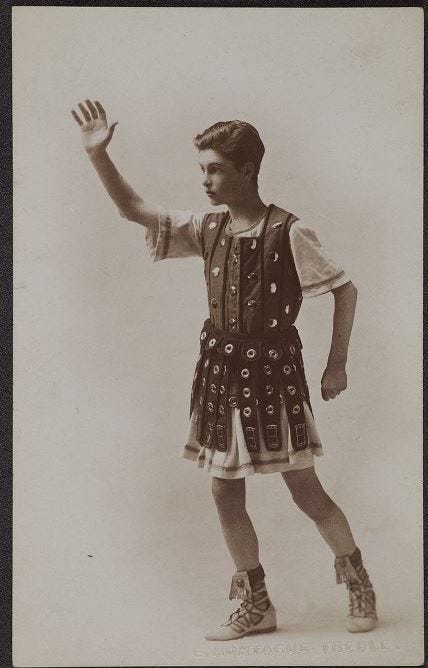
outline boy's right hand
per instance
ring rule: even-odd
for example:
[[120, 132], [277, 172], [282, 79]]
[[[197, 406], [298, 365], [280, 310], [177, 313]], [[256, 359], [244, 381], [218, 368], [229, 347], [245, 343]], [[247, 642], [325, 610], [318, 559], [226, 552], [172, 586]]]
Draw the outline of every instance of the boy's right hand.
[[107, 123], [106, 113], [100, 102], [96, 101], [93, 104], [90, 100], [86, 99], [87, 109], [83, 103], [77, 103], [85, 120], [83, 121], [73, 108], [71, 113], [81, 128], [83, 146], [90, 157], [96, 157], [97, 154], [103, 153], [106, 149], [112, 137], [117, 121], [109, 127]]

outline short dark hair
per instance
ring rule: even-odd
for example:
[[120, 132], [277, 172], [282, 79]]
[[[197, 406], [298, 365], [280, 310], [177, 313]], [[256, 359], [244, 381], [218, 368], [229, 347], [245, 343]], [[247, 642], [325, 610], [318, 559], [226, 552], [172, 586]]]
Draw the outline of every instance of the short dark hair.
[[253, 180], [256, 185], [261, 162], [265, 151], [265, 148], [256, 128], [249, 123], [237, 120], [217, 122], [196, 136], [193, 141], [194, 144], [198, 150], [211, 149], [218, 151], [222, 156], [232, 161], [237, 168], [241, 167], [247, 162], [253, 162], [255, 170]]

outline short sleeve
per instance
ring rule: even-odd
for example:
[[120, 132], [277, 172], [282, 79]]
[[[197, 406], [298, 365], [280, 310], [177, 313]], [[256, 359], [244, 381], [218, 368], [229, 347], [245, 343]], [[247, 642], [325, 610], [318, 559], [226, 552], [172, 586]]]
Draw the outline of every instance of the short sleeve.
[[349, 275], [331, 259], [319, 241], [314, 229], [300, 220], [293, 223], [290, 229], [290, 243], [297, 272], [300, 282], [303, 297], [312, 297], [320, 295], [339, 287], [350, 281]]
[[146, 244], [153, 262], [170, 258], [202, 257], [202, 224], [205, 213], [170, 209], [158, 207], [158, 223], [153, 227], [147, 227], [145, 232]]

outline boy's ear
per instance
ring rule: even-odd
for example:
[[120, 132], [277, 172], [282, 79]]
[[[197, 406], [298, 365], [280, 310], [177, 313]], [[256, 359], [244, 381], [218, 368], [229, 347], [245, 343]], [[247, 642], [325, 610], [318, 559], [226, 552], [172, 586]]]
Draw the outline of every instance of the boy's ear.
[[249, 179], [251, 179], [255, 172], [255, 166], [253, 162], [246, 162], [243, 167], [243, 172], [245, 176], [249, 177]]

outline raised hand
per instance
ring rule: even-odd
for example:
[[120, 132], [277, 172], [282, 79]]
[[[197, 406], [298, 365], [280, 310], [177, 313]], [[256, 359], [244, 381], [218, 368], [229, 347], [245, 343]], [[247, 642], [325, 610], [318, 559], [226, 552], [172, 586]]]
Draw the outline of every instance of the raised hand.
[[89, 99], [85, 99], [86, 106], [82, 103], [78, 103], [82, 115], [84, 119], [83, 121], [74, 109], [70, 112], [81, 128], [83, 145], [89, 155], [93, 156], [100, 152], [105, 151], [112, 137], [117, 121], [109, 127], [107, 122], [106, 113], [100, 102], [96, 100], [93, 104]]

